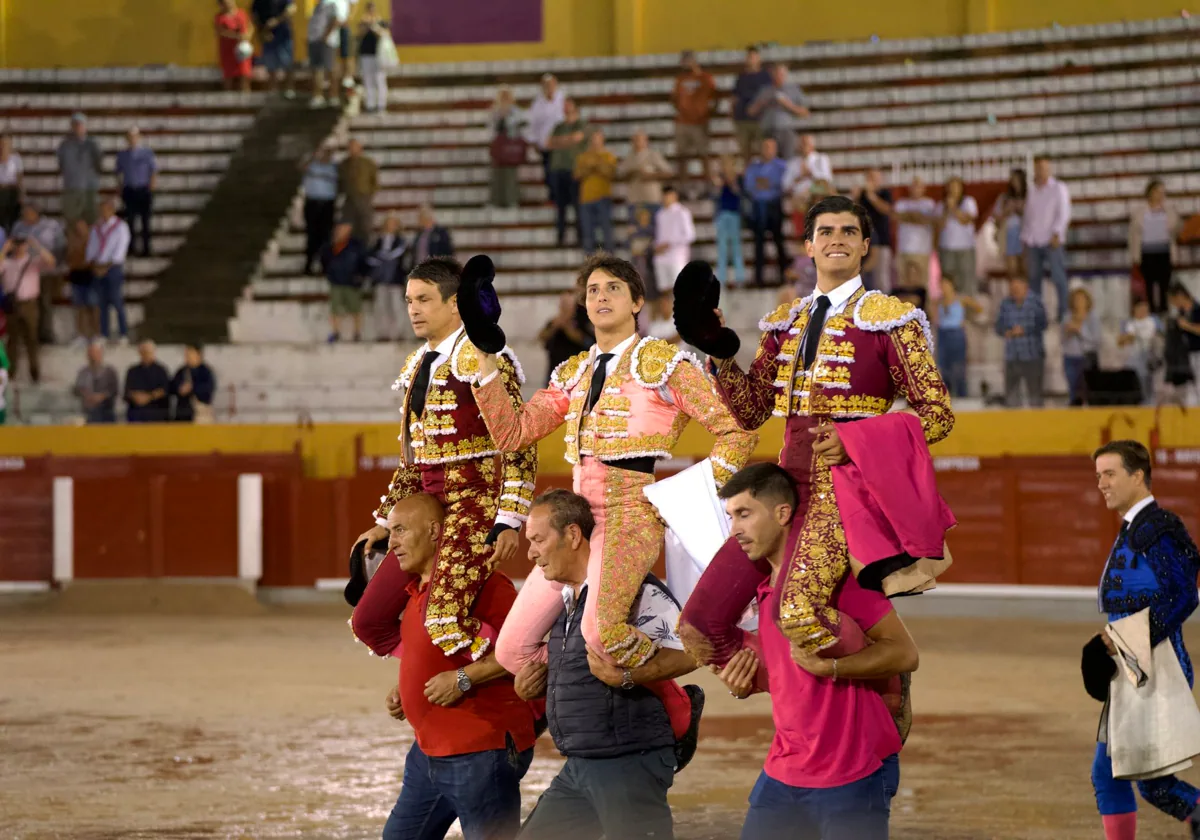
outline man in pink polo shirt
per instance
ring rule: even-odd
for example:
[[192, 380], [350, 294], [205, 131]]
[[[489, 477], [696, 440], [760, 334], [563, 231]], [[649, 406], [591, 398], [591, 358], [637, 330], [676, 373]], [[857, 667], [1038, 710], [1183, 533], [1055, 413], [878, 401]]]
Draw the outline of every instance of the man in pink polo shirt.
[[766, 666], [776, 732], [763, 771], [749, 797], [750, 806], [741, 835], [742, 840], [794, 836], [825, 840], [887, 840], [890, 800], [899, 784], [900, 732], [879, 691], [869, 682], [915, 671], [919, 660], [916, 645], [884, 595], [861, 588], [849, 574], [835, 591], [832, 605], [865, 631], [870, 643], [861, 651], [838, 658], [823, 658], [789, 642], [778, 626], [779, 589], [776, 579], [786, 562], [798, 498], [792, 478], [776, 464], [755, 464], [734, 475], [719, 493], [732, 520], [732, 534], [753, 562], [768, 562], [772, 574], [759, 588], [761, 660], [750, 646], [736, 654], [719, 674], [734, 696], [741, 698], [767, 686], [758, 668]]

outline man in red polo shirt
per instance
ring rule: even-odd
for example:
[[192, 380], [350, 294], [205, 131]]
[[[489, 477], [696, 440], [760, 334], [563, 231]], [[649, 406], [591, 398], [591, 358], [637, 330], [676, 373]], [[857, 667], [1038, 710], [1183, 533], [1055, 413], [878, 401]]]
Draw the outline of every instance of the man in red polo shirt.
[[[473, 663], [466, 651], [449, 657], [432, 640], [424, 624], [426, 601], [443, 525], [444, 510], [432, 495], [418, 494], [399, 500], [388, 514], [389, 548], [396, 559], [386, 558], [376, 575], [382, 578], [397, 569], [415, 576], [409, 586], [410, 601], [399, 620], [399, 635], [404, 639], [398, 687], [387, 700], [394, 717], [409, 720], [416, 738], [406, 758], [401, 792], [383, 830], [383, 840], [440, 840], [458, 818], [465, 840], [509, 840], [520, 828], [520, 781], [531, 763], [535, 738], [531, 706], [515, 694], [512, 677], [495, 661], [493, 652]], [[515, 587], [505, 575], [493, 572], [477, 597], [471, 614], [488, 627], [499, 631], [516, 597]]]

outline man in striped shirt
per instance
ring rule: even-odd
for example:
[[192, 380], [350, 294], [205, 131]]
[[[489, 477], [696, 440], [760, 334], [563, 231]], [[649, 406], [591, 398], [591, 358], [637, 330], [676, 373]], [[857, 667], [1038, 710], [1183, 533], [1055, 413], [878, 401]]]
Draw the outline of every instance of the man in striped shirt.
[[108, 311], [109, 307], [116, 308], [121, 344], [128, 344], [128, 328], [123, 295], [124, 280], [124, 266], [131, 242], [131, 234], [128, 224], [116, 215], [115, 199], [107, 195], [100, 205], [100, 218], [91, 230], [86, 251], [86, 260], [93, 266], [99, 302], [101, 335], [106, 339], [110, 338]]

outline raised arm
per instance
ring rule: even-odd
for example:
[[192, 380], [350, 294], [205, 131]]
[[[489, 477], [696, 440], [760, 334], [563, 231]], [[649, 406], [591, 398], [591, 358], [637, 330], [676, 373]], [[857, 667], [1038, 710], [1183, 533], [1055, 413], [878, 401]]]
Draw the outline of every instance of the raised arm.
[[714, 391], [712, 385], [697, 366], [690, 361], [684, 360], [678, 363], [668, 379], [667, 386], [678, 407], [689, 417], [698, 422], [716, 438], [710, 457], [717, 485], [722, 487], [730, 477], [745, 466], [758, 442], [757, 432], [743, 430]]
[[492, 372], [496, 364], [495, 357], [480, 355], [481, 382], [475, 389], [476, 402], [495, 445], [502, 452], [513, 452], [536, 445], [537, 441], [549, 435], [563, 423], [568, 412], [569, 398], [566, 391], [554, 384], [537, 392], [528, 403], [522, 403], [518, 389], [514, 399], [501, 381], [499, 370]]

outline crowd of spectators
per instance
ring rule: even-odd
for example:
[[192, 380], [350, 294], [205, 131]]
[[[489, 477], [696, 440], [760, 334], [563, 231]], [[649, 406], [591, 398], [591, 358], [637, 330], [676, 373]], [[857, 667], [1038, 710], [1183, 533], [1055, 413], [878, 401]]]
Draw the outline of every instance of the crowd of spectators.
[[172, 376], [158, 358], [154, 341], [142, 340], [137, 347], [139, 362], [127, 369], [122, 389], [116, 369], [104, 361], [104, 343], [95, 341], [87, 346], [87, 363], [78, 371], [72, 392], [79, 399], [83, 420], [89, 424], [116, 423], [118, 401], [125, 403], [124, 420], [129, 423], [168, 422], [210, 423], [214, 421], [213, 403], [216, 389], [216, 379], [212, 370], [204, 361], [202, 348], [196, 344], [185, 345], [185, 362]]

